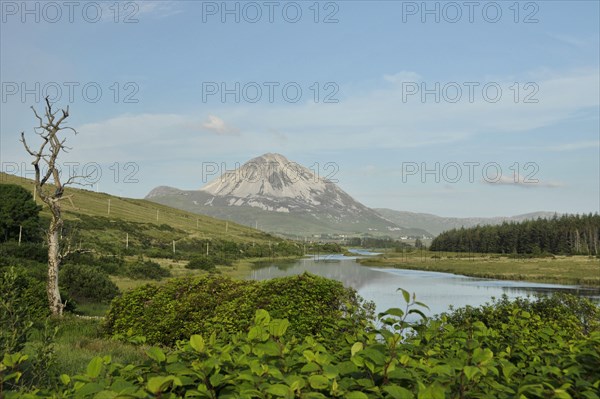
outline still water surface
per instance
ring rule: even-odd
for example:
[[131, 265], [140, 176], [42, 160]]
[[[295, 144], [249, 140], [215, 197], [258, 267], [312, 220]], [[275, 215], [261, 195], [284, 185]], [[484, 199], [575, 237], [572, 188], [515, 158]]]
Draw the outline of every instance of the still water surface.
[[[564, 291], [589, 297], [597, 301], [600, 300], [600, 289], [592, 289], [575, 286], [476, 278], [446, 273], [360, 266], [355, 257], [347, 257], [339, 255], [327, 255], [318, 259], [310, 258], [293, 261], [277, 261], [257, 264], [247, 278], [255, 280], [262, 280], [299, 274], [306, 272], [340, 281], [346, 286], [354, 287], [362, 297], [375, 303], [378, 313], [392, 307], [405, 307], [400, 293], [395, 291], [400, 287], [416, 294], [417, 300], [429, 305], [430, 311], [424, 311], [428, 316], [446, 311], [450, 305], [457, 307], [469, 305], [476, 306], [491, 301], [492, 297], [499, 298], [504, 294], [511, 298], [536, 294]], [[371, 255], [371, 253], [360, 252], [360, 255]]]

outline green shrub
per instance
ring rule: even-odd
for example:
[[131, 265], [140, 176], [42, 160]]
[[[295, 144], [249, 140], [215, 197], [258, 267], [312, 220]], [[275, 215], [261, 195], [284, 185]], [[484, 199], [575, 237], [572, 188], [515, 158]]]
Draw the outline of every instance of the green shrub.
[[125, 276], [134, 279], [147, 279], [160, 280], [163, 278], [171, 276], [171, 272], [168, 270], [161, 267], [158, 263], [149, 260], [145, 261], [139, 260], [134, 263], [127, 265], [125, 271]]
[[0, 274], [0, 353], [13, 353], [22, 350], [26, 341], [28, 332], [35, 322], [41, 320], [49, 314], [49, 310], [44, 283], [30, 277], [22, 270], [15, 268], [11, 268]]
[[125, 262], [122, 256], [118, 255], [110, 255], [98, 256], [88, 253], [73, 253], [63, 261], [63, 265], [70, 264], [81, 264], [90, 266], [94, 266], [101, 269], [106, 273], [110, 275], [119, 275], [125, 273]]
[[203, 276], [197, 278], [173, 279], [162, 285], [147, 285], [131, 291], [114, 300], [104, 322], [108, 332], [113, 335], [132, 333], [145, 336], [150, 342], [171, 345], [191, 334], [198, 333], [208, 336], [214, 332], [228, 334], [247, 330], [257, 309], [265, 309], [279, 317], [286, 317], [292, 322], [291, 333], [300, 337], [310, 333], [320, 335], [326, 340], [335, 340], [340, 331], [336, 327], [336, 322], [342, 319], [363, 319], [368, 317], [368, 313], [354, 290], [345, 288], [339, 282], [307, 274], [264, 281], [240, 281], [216, 275]]
[[119, 294], [118, 287], [112, 282], [107, 274], [99, 268], [92, 266], [73, 264], [67, 264], [61, 268], [59, 281], [64, 291], [68, 292], [68, 296], [78, 302], [109, 302]]
[[38, 243], [23, 242], [20, 246], [16, 241], [2, 243], [0, 245], [0, 258], [4, 258], [11, 257], [19, 259], [24, 259], [36, 261], [42, 263], [47, 263], [48, 257], [48, 248]]
[[[479, 321], [466, 320], [464, 324], [455, 326], [446, 315], [412, 325], [405, 321], [408, 314], [418, 312], [418, 304], [406, 291], [401, 291], [408, 307], [390, 309], [380, 314], [379, 327], [342, 332], [340, 336], [341, 347], [332, 349], [310, 335], [299, 338], [293, 333], [294, 324], [286, 319], [273, 318], [266, 310], [256, 310], [246, 331], [227, 336], [193, 334], [178, 342], [177, 348], [167, 351], [159, 347], [146, 347], [147, 362], [125, 365], [114, 363], [109, 355], [92, 359], [81, 375], [61, 376], [56, 388], [46, 391], [36, 391], [25, 397], [64, 398], [143, 397], [166, 398], [346, 398], [351, 399], [442, 398], [598, 398], [600, 359], [600, 332], [593, 332], [585, 336], [573, 335], [537, 314], [520, 309], [518, 301], [508, 301], [500, 305], [510, 313], [505, 322], [492, 328]], [[6, 398], [22, 397], [23, 391], [6, 392]], [[339, 319], [336, 324], [338, 330], [344, 330], [345, 320]], [[156, 291], [159, 287], [145, 286], [148, 291]], [[237, 288], [244, 286], [245, 282], [233, 282]], [[406, 333], [412, 327], [416, 328], [413, 333]], [[172, 294], [183, 294], [175, 289]]]
[[125, 262], [122, 257], [114, 256], [103, 256], [98, 259], [96, 265], [109, 275], [119, 275], [125, 272]]
[[216, 266], [215, 259], [211, 257], [204, 256], [202, 257], [197, 257], [193, 258], [184, 266], [188, 269], [195, 269], [208, 271], [215, 270]]
[[20, 236], [23, 241], [40, 241], [42, 235], [40, 226], [39, 213], [42, 207], [36, 204], [31, 193], [26, 189], [20, 186], [12, 184], [0, 184], [0, 242], [12, 240], [18, 240]]
[[3, 390], [16, 390], [23, 391], [36, 387], [55, 386], [54, 359], [54, 348], [53, 344], [56, 330], [51, 331], [48, 317], [50, 313], [44, 283], [30, 277], [23, 269], [11, 268], [0, 274], [0, 397], [4, 397]]
[[232, 263], [232, 261], [223, 255], [219, 254], [215, 254], [207, 256], [198, 256], [194, 257], [184, 266], [188, 269], [195, 269], [209, 271], [215, 270], [217, 265], [224, 266], [230, 266]]
[[471, 324], [475, 322], [481, 322], [489, 328], [500, 328], [510, 320], [516, 309], [527, 312], [538, 317], [544, 321], [546, 325], [554, 324], [562, 330], [575, 335], [587, 335], [593, 331], [600, 332], [600, 310], [597, 305], [586, 298], [563, 293], [556, 293], [550, 296], [541, 296], [534, 298], [522, 298], [510, 299], [505, 295], [499, 300], [494, 299], [492, 303], [488, 303], [477, 307], [466, 306], [455, 310], [445, 316], [448, 322], [457, 327], [466, 324]]

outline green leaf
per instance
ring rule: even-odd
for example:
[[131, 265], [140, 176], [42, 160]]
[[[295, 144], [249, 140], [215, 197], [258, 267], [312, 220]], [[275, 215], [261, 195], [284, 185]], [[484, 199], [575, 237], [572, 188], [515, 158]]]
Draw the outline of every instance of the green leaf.
[[329, 385], [329, 381], [325, 376], [319, 375], [313, 375], [308, 378], [310, 386], [314, 389], [326, 389]]
[[155, 394], [161, 392], [170, 385], [174, 378], [173, 376], [165, 376], [167, 377], [160, 376], [156, 376], [150, 378], [147, 383], [146, 388], [151, 392]]
[[350, 361], [346, 361], [337, 364], [336, 367], [338, 371], [338, 375], [344, 376], [347, 375], [351, 374], [358, 371], [358, 370], [355, 364]]
[[451, 366], [447, 364], [441, 364], [436, 366], [430, 371], [433, 373], [439, 374], [440, 375], [451, 376], [453, 370]]
[[269, 331], [272, 336], [277, 337], [281, 337], [284, 335], [288, 328], [290, 324], [288, 320], [286, 319], [275, 319], [270, 323], [269, 327]]
[[383, 316], [388, 315], [395, 316], [399, 318], [402, 318], [404, 315], [404, 311], [398, 308], [390, 308], [384, 312], [379, 314], [380, 319]]
[[152, 359], [158, 362], [159, 363], [163, 363], [161, 362], [165, 361], [166, 357], [164, 353], [160, 348], [156, 347], [152, 347], [146, 350], [146, 354]]
[[83, 397], [92, 395], [97, 393], [103, 390], [104, 388], [103, 386], [97, 383], [87, 383], [83, 385], [78, 390], [77, 388], [75, 397]]
[[293, 394], [291, 390], [288, 386], [281, 384], [273, 384], [275, 385], [270, 385], [266, 390], [266, 392], [278, 397], [293, 397]]
[[417, 309], [411, 309], [407, 312], [410, 314], [418, 314], [423, 320], [427, 320], [427, 317], [421, 310]]
[[463, 369], [463, 371], [465, 375], [469, 381], [473, 380], [474, 376], [480, 372], [479, 368], [474, 366], [465, 366]]
[[418, 399], [445, 399], [446, 396], [444, 388], [440, 385], [434, 382], [433, 384], [422, 388], [420, 387], [418, 395]]
[[306, 364], [301, 368], [301, 372], [304, 373], [309, 373], [319, 371], [320, 369], [319, 365], [313, 362], [311, 362]]
[[487, 348], [483, 349], [479, 348], [476, 348], [473, 353], [473, 355], [472, 359], [474, 363], [480, 364], [484, 364], [489, 362], [493, 357], [493, 352], [489, 349]]
[[569, 393], [562, 389], [555, 389], [554, 392], [555, 397], [559, 399], [572, 399], [572, 397]]
[[118, 393], [111, 391], [103, 390], [94, 395], [94, 399], [113, 399], [117, 397], [118, 395]]
[[203, 352], [205, 348], [205, 344], [204, 340], [202, 336], [197, 334], [195, 334], [190, 337], [190, 344], [193, 349], [198, 352], [201, 353]]
[[66, 374], [62, 374], [60, 377], [60, 379], [63, 384], [63, 385], [67, 385], [71, 382], [71, 378], [67, 375]]
[[209, 380], [211, 385], [214, 387], [218, 387], [225, 379], [225, 378], [222, 374], [218, 374], [218, 373], [210, 376]]
[[405, 388], [394, 385], [383, 386], [383, 390], [387, 393], [394, 399], [411, 399], [414, 397], [413, 393]]
[[18, 372], [14, 372], [3, 377], [5, 381], [15, 380], [15, 382], [18, 382], [22, 375], [22, 372], [16, 371]]
[[401, 288], [398, 288], [397, 291], [401, 291], [404, 299], [406, 303], [410, 303], [410, 293], [407, 291]]
[[368, 399], [368, 396], [362, 392], [358, 391], [354, 391], [347, 393], [345, 396], [345, 398], [350, 399]]
[[377, 350], [370, 348], [366, 349], [362, 351], [362, 356], [366, 357], [373, 361], [375, 364], [380, 366], [384, 364], [385, 364], [386, 360], [385, 354]]
[[266, 310], [262, 309], [258, 309], [255, 314], [255, 323], [258, 325], [267, 324], [271, 321], [269, 313]]
[[351, 356], [353, 356], [358, 352], [362, 350], [364, 346], [362, 342], [357, 342], [355, 343], [354, 343], [351, 349]]
[[293, 375], [285, 378], [285, 382], [288, 384], [290, 389], [294, 391], [298, 391], [305, 387], [306, 385], [305, 381], [300, 377], [298, 376]]
[[304, 393], [303, 398], [308, 399], [326, 399], [327, 397], [321, 393], [317, 392], [309, 392], [305, 394]]
[[97, 378], [99, 375], [103, 367], [103, 362], [102, 358], [98, 357], [94, 357], [89, 363], [86, 370], [86, 374], [91, 378]]
[[255, 348], [255, 353], [258, 353], [260, 351], [270, 356], [278, 356], [280, 353], [280, 349], [278, 345], [274, 342], [272, 341], [268, 341], [266, 342], [257, 344]]

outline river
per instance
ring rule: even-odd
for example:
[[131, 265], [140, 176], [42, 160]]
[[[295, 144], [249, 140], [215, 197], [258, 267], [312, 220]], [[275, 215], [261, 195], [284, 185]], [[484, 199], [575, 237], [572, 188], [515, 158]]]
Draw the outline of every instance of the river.
[[[397, 288], [402, 288], [416, 295], [417, 300], [428, 305], [430, 311], [423, 310], [429, 316], [447, 311], [450, 305], [460, 307], [468, 305], [477, 306], [491, 301], [492, 297], [499, 298], [505, 294], [510, 298], [545, 293], [564, 291], [592, 298], [596, 301], [600, 300], [600, 289], [575, 286], [477, 278], [447, 273], [361, 266], [354, 257], [338, 255], [327, 255], [316, 259], [311, 257], [293, 261], [284, 261], [264, 262], [256, 265], [247, 278], [255, 281], [300, 274], [306, 272], [340, 281], [346, 286], [353, 287], [362, 297], [375, 303], [378, 313], [393, 307], [404, 307], [404, 302]], [[362, 250], [359, 255], [369, 255], [374, 254]]]

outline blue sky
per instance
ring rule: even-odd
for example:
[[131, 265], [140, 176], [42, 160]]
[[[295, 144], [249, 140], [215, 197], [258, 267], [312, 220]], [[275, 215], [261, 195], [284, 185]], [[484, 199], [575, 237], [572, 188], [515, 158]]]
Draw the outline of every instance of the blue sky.
[[1, 1], [0, 60], [2, 88], [0, 134], [2, 170], [27, 175], [22, 163], [29, 161], [17, 137], [22, 130], [31, 135], [34, 121], [30, 106], [42, 107], [42, 94], [57, 97], [57, 106], [71, 106], [71, 123], [80, 133], [68, 139], [73, 150], [62, 159], [103, 172], [95, 188], [121, 196], [142, 197], [158, 184], [193, 190], [205, 184], [202, 170], [212, 163], [229, 168], [266, 152], [276, 152], [334, 178], [344, 190], [368, 206], [455, 216], [485, 216], [512, 215], [540, 210], [564, 212], [598, 212], [600, 207], [599, 1], [469, 2], [338, 1], [334, 2], [207, 2], [195, 1], [85, 2], [20, 2]]

